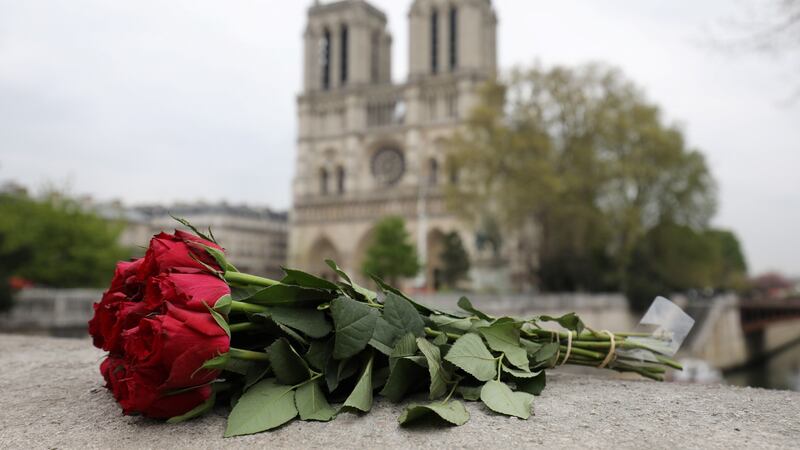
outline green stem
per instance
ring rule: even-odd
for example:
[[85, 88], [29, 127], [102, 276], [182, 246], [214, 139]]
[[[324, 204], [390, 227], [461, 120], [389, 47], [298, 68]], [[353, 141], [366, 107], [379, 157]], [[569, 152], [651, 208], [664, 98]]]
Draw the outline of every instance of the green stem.
[[231, 312], [257, 313], [262, 313], [270, 311], [266, 306], [258, 305], [243, 302], [235, 301], [231, 301]]
[[231, 358], [250, 361], [269, 361], [268, 355], [266, 353], [234, 348], [229, 348], [229, 354]]
[[[579, 355], [589, 357], [589, 358], [602, 360], [605, 356], [605, 354], [581, 348], [577, 348], [573, 343], [570, 354], [573, 355]], [[560, 345], [560, 351], [566, 354], [567, 349], [567, 345]]]
[[225, 272], [224, 279], [230, 283], [261, 286], [267, 287], [280, 284], [278, 281], [262, 277], [238, 272]]
[[250, 331], [254, 331], [264, 329], [260, 325], [255, 323], [249, 322], [244, 322], [240, 323], [237, 323], [229, 325], [230, 330], [232, 333], [239, 332]]
[[683, 368], [681, 364], [674, 360], [670, 358], [660, 355], [656, 354], [655, 356], [657, 360], [661, 363], [678, 370], [682, 370]]
[[457, 339], [461, 337], [462, 336], [455, 333], [450, 333], [441, 331], [433, 330], [433, 329], [429, 327], [425, 327], [424, 330], [428, 336], [432, 337], [436, 337], [442, 334], [445, 334], [448, 338], [449, 339]]
[[497, 369], [497, 373], [498, 372], [496, 381], [500, 381], [502, 373], [502, 362], [504, 357], [504, 353], [500, 353], [502, 354], [498, 357]]

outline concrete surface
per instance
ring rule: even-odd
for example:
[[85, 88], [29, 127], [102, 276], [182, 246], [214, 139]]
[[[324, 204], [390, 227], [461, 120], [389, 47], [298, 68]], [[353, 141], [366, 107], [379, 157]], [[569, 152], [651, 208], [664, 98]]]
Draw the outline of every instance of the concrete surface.
[[409, 448], [508, 448], [513, 447], [586, 448], [797, 448], [800, 444], [800, 393], [720, 386], [684, 385], [591, 377], [553, 371], [546, 390], [534, 403], [535, 416], [526, 421], [492, 414], [476, 402], [467, 404], [472, 419], [463, 427], [431, 427], [400, 429], [395, 422], [403, 406], [377, 401], [371, 413], [363, 415], [343, 414], [330, 423], [296, 421], [275, 431], [238, 438], [222, 439], [226, 412], [223, 408], [201, 419], [178, 425], [169, 425], [137, 417], [124, 417], [104, 387], [97, 366], [103, 355], [86, 340], [0, 335], [0, 448], [214, 448]]

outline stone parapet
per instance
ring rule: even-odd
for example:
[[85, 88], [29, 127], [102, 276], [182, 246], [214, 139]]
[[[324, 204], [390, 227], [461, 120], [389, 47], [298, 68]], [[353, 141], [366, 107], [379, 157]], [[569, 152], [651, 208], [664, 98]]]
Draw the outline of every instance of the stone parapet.
[[76, 340], [0, 335], [0, 441], [2, 448], [210, 448], [576, 448], [795, 448], [800, 440], [800, 393], [711, 385], [685, 385], [605, 377], [606, 371], [597, 371], [598, 376], [581, 375], [562, 370], [553, 371], [544, 394], [534, 401], [534, 415], [527, 422], [490, 413], [477, 402], [467, 405], [472, 419], [462, 427], [424, 425], [420, 428], [399, 428], [396, 419], [404, 406], [378, 400], [370, 413], [362, 415], [344, 413], [330, 423], [295, 421], [272, 432], [238, 438], [222, 439], [226, 411], [222, 409], [189, 423], [170, 425], [138, 417], [124, 417], [104, 387], [97, 366], [103, 355], [86, 340]]

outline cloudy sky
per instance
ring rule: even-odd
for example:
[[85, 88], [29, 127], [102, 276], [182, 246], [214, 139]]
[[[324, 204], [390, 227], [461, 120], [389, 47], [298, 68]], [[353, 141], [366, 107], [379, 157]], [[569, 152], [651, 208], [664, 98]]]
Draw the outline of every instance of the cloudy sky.
[[[308, 1], [264, 0], [0, 0], [0, 181], [14, 180], [34, 188], [52, 184], [101, 199], [120, 198], [130, 203], [187, 200], [224, 200], [288, 208], [295, 150], [295, 97], [300, 88], [301, 35]], [[775, 268], [800, 275], [800, 101], [787, 105], [785, 101], [800, 82], [797, 67], [785, 56], [732, 53], [713, 48], [714, 37], [745, 10], [746, 4], [724, 0], [686, 1], [583, 0], [542, 1], [498, 0], [500, 64], [505, 68], [538, 60], [547, 65], [602, 61], [621, 67], [665, 112], [669, 121], [681, 124], [691, 145], [703, 150], [720, 185], [720, 209], [714, 223], [735, 230], [742, 239], [751, 267], [757, 272]], [[375, 0], [375, 4], [387, 12], [394, 39], [394, 78], [402, 82], [407, 68], [406, 17], [409, 0]]]

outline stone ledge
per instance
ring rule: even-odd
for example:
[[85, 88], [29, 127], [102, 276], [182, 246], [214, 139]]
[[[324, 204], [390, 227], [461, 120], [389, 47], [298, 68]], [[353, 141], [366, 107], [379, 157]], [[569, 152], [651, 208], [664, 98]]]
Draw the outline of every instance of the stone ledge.
[[275, 431], [240, 438], [222, 439], [226, 412], [222, 410], [185, 424], [169, 425], [137, 417], [124, 417], [102, 384], [97, 367], [103, 353], [91, 347], [89, 341], [8, 335], [0, 335], [0, 448], [255, 448], [382, 448], [521, 447], [576, 448], [665, 448], [669, 447], [736, 448], [793, 448], [800, 442], [800, 393], [722, 386], [684, 385], [591, 377], [554, 371], [546, 390], [535, 402], [535, 416], [525, 421], [492, 414], [476, 403], [467, 404], [472, 419], [463, 427], [399, 429], [396, 420], [403, 407], [386, 402], [376, 402], [371, 413], [364, 415], [343, 414], [333, 422], [325, 423], [295, 421]]

